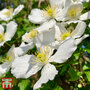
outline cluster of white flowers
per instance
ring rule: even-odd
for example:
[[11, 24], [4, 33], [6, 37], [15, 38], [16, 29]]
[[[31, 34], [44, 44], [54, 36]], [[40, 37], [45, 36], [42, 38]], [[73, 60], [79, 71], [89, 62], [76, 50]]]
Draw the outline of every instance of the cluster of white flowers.
[[[40, 24], [40, 26], [35, 29], [30, 31], [30, 32], [25, 33], [22, 37], [22, 41], [23, 41], [19, 47], [15, 47], [14, 44], [8, 52], [4, 63], [0, 65], [0, 75], [1, 75], [9, 71], [10, 67], [11, 69], [11, 73], [17, 78], [28, 78], [33, 75], [37, 73], [38, 71], [42, 69], [40, 78], [35, 84], [33, 88], [34, 90], [38, 88], [40, 88], [43, 83], [47, 83], [49, 80], [53, 80], [58, 73], [58, 72], [53, 64], [51, 64], [51, 62], [62, 63], [66, 62], [72, 55], [75, 50], [77, 49], [77, 45], [84, 39], [89, 36], [87, 35], [83, 35], [85, 31], [86, 27], [86, 23], [84, 21], [88, 19], [90, 19], [90, 11], [87, 12], [83, 14], [82, 13], [83, 7], [84, 9], [82, 2], [84, 0], [49, 0], [50, 2], [50, 6], [43, 10], [37, 9], [32, 9], [30, 14], [28, 17], [31, 22], [35, 24]], [[0, 25], [0, 46], [2, 46], [6, 41], [11, 40], [15, 33], [17, 28], [17, 24], [13, 21], [11, 21], [11, 22], [7, 24], [7, 29], [5, 33], [2, 25]], [[0, 12], [0, 20], [7, 20], [13, 19], [11, 18], [19, 12], [20, 12], [23, 7], [21, 4], [20, 6], [13, 11], [11, 10], [13, 9], [5, 9], [1, 11]], [[27, 54], [28, 50], [32, 49], [35, 45], [37, 47], [37, 51], [35, 54], [29, 55]], [[75, 24], [76, 26], [77, 27], [73, 27], [72, 24]], [[71, 26], [69, 28], [65, 27], [67, 26]], [[57, 50], [56, 51], [56, 52], [53, 51]]]

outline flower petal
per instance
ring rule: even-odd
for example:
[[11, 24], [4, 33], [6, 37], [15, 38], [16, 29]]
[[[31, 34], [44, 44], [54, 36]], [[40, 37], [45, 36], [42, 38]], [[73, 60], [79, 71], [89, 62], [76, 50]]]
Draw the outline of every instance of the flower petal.
[[11, 39], [14, 35], [17, 29], [17, 24], [13, 21], [11, 21], [11, 22], [7, 24], [7, 29], [5, 35], [5, 40], [11, 40]]
[[33, 55], [26, 55], [19, 57], [15, 58], [15, 59], [12, 63], [12, 68], [11, 73], [17, 78], [27, 78], [36, 73], [40, 70], [42, 66], [38, 66], [37, 63], [33, 60], [33, 58], [34, 60]]
[[46, 22], [41, 25], [40, 27], [36, 28], [36, 30], [40, 33], [46, 31], [47, 31], [51, 28], [53, 28], [56, 23], [57, 22], [53, 19], [51, 20]]
[[4, 29], [2, 25], [0, 25], [0, 34], [3, 34], [4, 33]]
[[6, 62], [0, 65], [0, 76], [5, 73], [9, 71], [11, 63], [10, 62]]
[[90, 19], [90, 11], [87, 12], [82, 15], [81, 15], [79, 19], [81, 20], [85, 20]]
[[79, 22], [77, 26], [76, 27], [76, 28], [71, 34], [72, 37], [75, 38], [81, 37], [85, 31], [86, 27], [86, 23], [81, 21], [82, 22]]
[[20, 56], [23, 55], [28, 52], [28, 50], [32, 49], [34, 46], [35, 45], [31, 42], [32, 43], [26, 44], [24, 42], [24, 44], [20, 46], [15, 48], [14, 51], [16, 55], [16, 56]]
[[90, 36], [87, 34], [78, 39], [76, 39], [76, 45], [80, 44], [82, 41], [83, 40], [88, 37]]
[[57, 74], [58, 72], [55, 67], [55, 66], [48, 63], [48, 64], [45, 65], [41, 72], [41, 76], [39, 80], [35, 83], [34, 88], [34, 90], [36, 90], [36, 89], [41, 87], [42, 84], [46, 83], [50, 80], [53, 80]]
[[32, 9], [31, 13], [28, 17], [31, 22], [36, 24], [40, 24], [46, 21], [48, 20], [44, 18], [46, 17], [44, 16], [43, 15], [44, 11], [39, 9]]
[[37, 48], [41, 47], [42, 45], [46, 46], [44, 45], [48, 45], [55, 41], [55, 29], [53, 28], [49, 29], [51, 30], [45, 31], [43, 32], [38, 34], [38, 35], [34, 40], [35, 45], [36, 43]]
[[64, 0], [48, 0], [50, 1], [50, 5], [53, 6], [57, 6], [62, 8], [64, 4]]
[[56, 53], [50, 58], [50, 62], [63, 63], [66, 61], [67, 61], [67, 59], [71, 57], [71, 56], [76, 49], [77, 47], [74, 39], [70, 38], [66, 40], [62, 43], [61, 44], [58, 49]]
[[20, 5], [14, 10], [13, 15], [13, 16], [19, 13], [24, 7], [24, 5]]
[[13, 45], [9, 50], [7, 54], [7, 57], [12, 57], [12, 59], [13, 61], [15, 57], [15, 53], [14, 50], [15, 46]]

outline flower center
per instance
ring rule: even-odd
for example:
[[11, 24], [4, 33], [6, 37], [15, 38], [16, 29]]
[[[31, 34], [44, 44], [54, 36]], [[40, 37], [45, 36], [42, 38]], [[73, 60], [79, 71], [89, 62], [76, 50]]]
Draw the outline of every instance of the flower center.
[[32, 39], [36, 37], [38, 33], [38, 31], [37, 30], [33, 30], [29, 32], [27, 36], [28, 38]]
[[64, 34], [63, 34], [61, 38], [63, 40], [64, 40], [71, 35], [70, 34], [69, 32]]
[[49, 55], [50, 51], [51, 50], [53, 49], [47, 46], [46, 47], [44, 46], [40, 48], [40, 52], [37, 52], [36, 57], [36, 62], [43, 63], [43, 64], [47, 64], [49, 60], [50, 56], [49, 57], [50, 53]]
[[4, 40], [4, 34], [0, 34], [0, 42], [3, 42]]
[[44, 11], [45, 11], [44, 15], [47, 16], [47, 15], [51, 17], [52, 18], [56, 17], [55, 16], [55, 11], [56, 7], [49, 7], [51, 6], [47, 7]]
[[7, 12], [6, 12], [2, 14], [9, 16], [7, 17], [12, 17], [13, 8], [10, 8]]
[[7, 56], [4, 60], [5, 63], [7, 61], [12, 62], [12, 60], [13, 60], [11, 56]]
[[38, 53], [37, 57], [38, 61], [43, 63], [47, 62], [47, 57], [46, 53]]
[[76, 16], [81, 14], [82, 9], [79, 7], [78, 8], [69, 10], [67, 13], [67, 15], [71, 17], [72, 18], [76, 18]]

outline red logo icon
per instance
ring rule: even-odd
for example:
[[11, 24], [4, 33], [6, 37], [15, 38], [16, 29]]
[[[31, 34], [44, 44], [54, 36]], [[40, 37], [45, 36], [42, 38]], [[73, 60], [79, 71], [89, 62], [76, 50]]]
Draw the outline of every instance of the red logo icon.
[[13, 84], [12, 86], [13, 79], [11, 78], [1, 78], [2, 88], [5, 89], [12, 89], [12, 88]]

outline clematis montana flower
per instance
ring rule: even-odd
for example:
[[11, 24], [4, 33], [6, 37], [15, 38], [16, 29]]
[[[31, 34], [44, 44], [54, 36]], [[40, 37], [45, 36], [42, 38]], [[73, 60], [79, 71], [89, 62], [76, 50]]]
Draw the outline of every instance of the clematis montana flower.
[[41, 24], [52, 19], [56, 19], [57, 21], [57, 18], [61, 18], [62, 17], [61, 12], [62, 14], [62, 9], [64, 0], [49, 0], [50, 2], [50, 7], [49, 5], [46, 9], [42, 10], [35, 8], [37, 9], [32, 9], [31, 13], [28, 17], [31, 22], [37, 24]]
[[67, 23], [69, 23], [74, 22], [74, 23], [84, 20], [90, 19], [90, 11], [86, 12], [87, 13], [82, 14], [83, 6], [83, 4], [79, 2], [74, 2], [71, 0], [65, 0], [64, 10], [63, 13], [64, 13], [62, 21], [67, 21]]
[[[84, 39], [89, 36], [87, 35], [82, 36], [85, 31], [86, 28], [86, 24], [85, 23], [81, 21], [81, 22], [78, 23], [74, 31], [74, 28], [69, 28], [68, 30], [65, 29], [65, 27], [63, 23], [58, 23], [56, 24], [55, 29], [56, 29], [56, 40], [58, 42], [58, 45], [60, 43], [67, 39], [68, 37], [71, 37], [74, 38], [76, 40], [77, 46]], [[82, 37], [81, 36], [82, 36]], [[78, 43], [77, 42], [78, 42]]]
[[0, 76], [5, 73], [8, 72], [11, 67], [13, 61], [16, 57], [21, 56], [25, 54], [26, 54], [29, 49], [32, 49], [33, 45], [33, 43], [31, 43], [27, 45], [26, 46], [24, 42], [23, 41], [19, 47], [16, 47], [13, 45], [8, 52], [6, 57], [3, 61], [5, 62], [2, 64], [0, 64]]
[[6, 31], [5, 33], [4, 28], [1, 24], [0, 27], [0, 47], [4, 45], [3, 44], [7, 41], [11, 40], [15, 33], [17, 29], [17, 24], [13, 21], [12, 21], [6, 25]]
[[13, 16], [14, 16], [20, 12], [24, 7], [24, 5], [19, 5], [13, 12], [13, 8], [7, 9], [6, 8], [0, 11], [0, 21], [5, 20], [3, 21], [7, 21], [13, 18]]
[[5, 59], [3, 64], [0, 64], [0, 76], [5, 73], [8, 72], [11, 66], [13, 59], [14, 61], [15, 55], [13, 51], [15, 47], [14, 44], [10, 49], [7, 54], [6, 59]]
[[53, 44], [51, 43], [55, 41], [55, 31], [54, 27], [56, 23], [55, 20], [50, 20], [48, 23], [46, 22], [39, 27], [35, 29], [30, 31], [29, 33], [24, 33], [26, 34], [22, 36], [22, 40], [25, 42], [29, 43], [33, 42], [37, 47], [38, 48], [43, 45], [46, 45]]
[[16, 58], [12, 64], [12, 68], [11, 73], [17, 78], [27, 78], [35, 74], [40, 70], [42, 69], [41, 73], [41, 77], [40, 78], [35, 84], [33, 88], [34, 88], [34, 90], [41, 87], [42, 84], [46, 83], [50, 80], [53, 80], [57, 74], [58, 72], [55, 67], [54, 65], [50, 64], [50, 62], [65, 63], [63, 62], [67, 61], [67, 59], [71, 57], [72, 53], [76, 50], [77, 46], [74, 42], [75, 42], [75, 40], [71, 38], [62, 43], [55, 54], [53, 56], [53, 50], [55, 50], [48, 46], [42, 46], [39, 50], [35, 55], [26, 55], [19, 57]]

